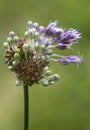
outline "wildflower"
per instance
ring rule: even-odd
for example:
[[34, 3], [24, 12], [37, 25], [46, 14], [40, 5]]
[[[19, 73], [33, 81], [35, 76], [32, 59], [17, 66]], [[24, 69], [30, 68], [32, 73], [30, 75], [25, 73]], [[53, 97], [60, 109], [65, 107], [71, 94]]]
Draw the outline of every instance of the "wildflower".
[[51, 74], [51, 70], [49, 68], [50, 61], [53, 61], [58, 62], [64, 65], [71, 63], [83, 62], [85, 60], [81, 57], [76, 56], [72, 55], [68, 56], [63, 56], [58, 54], [54, 54], [54, 52], [53, 48], [55, 48], [59, 50], [64, 50], [70, 48], [73, 44], [77, 44], [79, 39], [81, 38], [81, 34], [79, 30], [77, 29], [71, 29], [67, 30], [59, 27], [57, 27], [57, 21], [50, 23], [47, 27], [41, 26], [36, 22], [28, 21], [26, 29], [27, 29], [24, 35], [25, 36], [21, 38], [16, 35], [17, 34], [12, 31], [10, 32], [6, 42], [5, 41], [3, 45], [5, 49], [5, 63], [7, 63], [8, 67], [10, 70], [15, 72], [16, 74], [17, 79], [16, 81], [16, 85], [20, 85], [23, 83], [27, 84], [27, 85], [31, 86], [36, 83], [39, 84], [40, 82], [43, 86], [47, 86], [52, 84], [59, 79], [59, 75], [57, 74]]
[[84, 59], [82, 57], [74, 56], [76, 55], [72, 55], [68, 56], [64, 56], [60, 58], [59, 62], [64, 65], [71, 63], [73, 63], [84, 62]]

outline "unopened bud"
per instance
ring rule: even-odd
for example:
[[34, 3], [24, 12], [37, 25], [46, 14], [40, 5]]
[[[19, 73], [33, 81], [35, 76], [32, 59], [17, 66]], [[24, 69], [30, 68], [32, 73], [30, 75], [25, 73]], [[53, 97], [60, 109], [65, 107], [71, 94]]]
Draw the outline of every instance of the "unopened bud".
[[40, 47], [39, 43], [37, 41], [35, 44], [35, 48], [37, 51]]
[[18, 53], [16, 53], [15, 52], [14, 57], [16, 60], [20, 59], [20, 54]]
[[45, 51], [46, 48], [44, 44], [42, 45], [41, 46], [41, 50], [44, 51]]
[[66, 57], [61, 57], [59, 61], [60, 63], [64, 65], [68, 65], [70, 63], [70, 59], [69, 59]]
[[48, 55], [46, 55], [46, 60], [49, 60], [50, 56]]
[[6, 50], [7, 48], [8, 50], [9, 46], [8, 42], [4, 42], [3, 45]]
[[57, 81], [59, 79], [59, 75], [57, 74], [53, 75], [52, 75], [48, 77], [48, 82]]
[[9, 34], [9, 35], [13, 40], [14, 36], [16, 36], [15, 32], [11, 31]]
[[44, 69], [44, 71], [47, 71], [49, 68], [47, 65]]
[[43, 78], [42, 80], [41, 78], [41, 84], [44, 86], [48, 86], [49, 84], [47, 79]]
[[42, 56], [42, 60], [46, 60], [46, 57], [44, 56]]
[[53, 75], [54, 82], [55, 81], [56, 81], [61, 77], [57, 74]]
[[22, 83], [23, 82], [17, 79], [15, 84], [17, 85], [15, 86], [20, 86]]
[[26, 53], [28, 52], [28, 44], [24, 44], [22, 47], [22, 48], [25, 54]]
[[39, 24], [35, 22], [34, 24], [33, 22], [33, 27], [37, 29], [39, 28]]
[[12, 62], [13, 66], [17, 66], [18, 62], [17, 64], [17, 61], [14, 61]]
[[37, 32], [36, 31], [34, 35], [35, 39], [34, 37], [35, 41], [37, 41], [39, 37], [39, 33]]
[[52, 81], [48, 83], [51, 85], [54, 84], [54, 81]]
[[51, 70], [47, 70], [45, 73], [45, 76], [47, 76], [51, 75]]
[[34, 37], [35, 31], [37, 31], [33, 28], [31, 29], [30, 30], [29, 28], [28, 33], [31, 39], [35, 38]]
[[11, 66], [8, 66], [8, 69], [12, 71], [13, 70], [13, 66], [9, 65]]
[[26, 31], [24, 35], [25, 35], [26, 38], [30, 37], [29, 36], [28, 32]]
[[17, 43], [18, 43], [19, 40], [18, 36], [15, 36], [14, 38], [14, 42]]
[[29, 29], [33, 27], [33, 25], [32, 21], [28, 21], [27, 25], [27, 29]]
[[7, 40], [7, 41], [11, 46], [12, 40], [13, 42], [12, 38], [8, 37]]
[[15, 50], [16, 53], [20, 53], [20, 49], [18, 48], [16, 49]]

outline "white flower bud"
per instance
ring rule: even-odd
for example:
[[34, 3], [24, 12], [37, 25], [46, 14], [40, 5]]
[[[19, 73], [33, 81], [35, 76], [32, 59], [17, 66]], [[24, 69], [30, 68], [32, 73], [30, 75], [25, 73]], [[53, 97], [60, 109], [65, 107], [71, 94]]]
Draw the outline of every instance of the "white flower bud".
[[7, 48], [8, 50], [9, 46], [8, 42], [4, 42], [3, 45], [6, 50]]
[[46, 60], [46, 57], [44, 56], [42, 56], [42, 60]]
[[23, 51], [25, 53], [25, 57], [27, 61], [27, 53], [29, 49], [28, 46], [28, 44], [24, 44], [22, 47]]
[[18, 48], [16, 49], [15, 50], [16, 53], [20, 53], [20, 49]]
[[56, 81], [60, 78], [58, 74], [54, 74], [56, 75], [52, 75], [48, 77], [48, 82]]
[[54, 82], [55, 81], [56, 81], [61, 77], [57, 74], [53, 75]]
[[39, 37], [39, 33], [37, 32], [35, 32], [34, 37], [35, 41], [37, 41]]
[[9, 34], [9, 35], [12, 39], [16, 36], [15, 32], [11, 31]]
[[37, 51], [40, 47], [39, 43], [37, 41], [35, 44], [35, 48]]
[[48, 83], [51, 85], [54, 84], [54, 81], [52, 81]]
[[15, 84], [17, 85], [15, 86], [20, 86], [22, 83], [23, 82], [17, 79]]
[[15, 36], [14, 38], [14, 42], [17, 43], [18, 43], [19, 40], [18, 36]]
[[28, 21], [27, 25], [27, 29], [29, 29], [33, 27], [33, 25], [32, 21]]
[[41, 84], [44, 86], [48, 86], [49, 84], [47, 79], [43, 78], [42, 80], [41, 78]]
[[9, 34], [9, 35], [13, 40], [14, 36], [16, 36], [15, 32], [11, 31]]
[[16, 62], [19, 63], [20, 59], [20, 54], [19, 53], [15, 53], [14, 56]]
[[41, 46], [41, 50], [44, 51], [45, 51], [46, 48], [44, 44], [42, 45]]
[[13, 70], [13, 66], [9, 65], [11, 66], [8, 66], [8, 69], [12, 71]]
[[35, 38], [34, 37], [34, 36], [36, 29], [34, 28], [31, 29], [30, 30], [29, 28], [28, 33], [31, 39]]
[[7, 40], [7, 41], [11, 46], [12, 40], [13, 42], [12, 38], [8, 37]]
[[46, 55], [46, 60], [49, 60], [50, 56], [48, 55]]
[[49, 68], [47, 65], [44, 69], [44, 71], [47, 71]]
[[17, 66], [18, 64], [16, 60], [12, 62], [13, 66]]
[[47, 76], [51, 75], [51, 70], [47, 70], [45, 73], [45, 76]]
[[25, 35], [26, 38], [30, 37], [29, 36], [28, 32], [26, 31], [24, 35]]
[[27, 54], [29, 47], [28, 49], [28, 44], [24, 44], [22, 47], [22, 48], [25, 54], [26, 52]]

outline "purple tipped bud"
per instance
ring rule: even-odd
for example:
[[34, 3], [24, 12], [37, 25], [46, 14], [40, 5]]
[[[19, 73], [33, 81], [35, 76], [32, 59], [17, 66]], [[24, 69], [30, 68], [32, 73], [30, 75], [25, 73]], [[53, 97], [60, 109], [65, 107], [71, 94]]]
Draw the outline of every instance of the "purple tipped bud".
[[56, 46], [59, 50], [63, 50], [67, 49], [67, 45], [65, 44], [60, 43]]
[[84, 58], [81, 57], [81, 58], [77, 56], [73, 55], [68, 56], [62, 57], [61, 57], [59, 61], [61, 64], [66, 65], [70, 63], [76, 63], [81, 62], [79, 63], [84, 62]]
[[70, 63], [70, 61], [71, 60], [67, 59], [67, 57], [64, 57], [60, 58], [59, 62], [64, 65], [66, 65]]
[[46, 32], [45, 31], [45, 28], [42, 26], [39, 27], [39, 32], [42, 33]]
[[47, 27], [48, 28], [52, 27], [56, 27], [57, 23], [57, 21], [51, 23], [49, 23]]
[[71, 56], [67, 56], [67, 57], [70, 61], [72, 63], [84, 62], [84, 58], [81, 57], [81, 58], [77, 56], [73, 55], [69, 55]]
[[80, 34], [81, 35], [79, 30], [73, 29], [71, 29], [67, 31], [66, 29], [64, 32], [63, 32], [58, 40], [58, 42], [60, 42], [64, 44], [70, 44], [72, 42], [78, 43], [76, 42], [81, 38]]
[[34, 24], [33, 22], [33, 26], [37, 31], [39, 28], [39, 24], [35, 22]]

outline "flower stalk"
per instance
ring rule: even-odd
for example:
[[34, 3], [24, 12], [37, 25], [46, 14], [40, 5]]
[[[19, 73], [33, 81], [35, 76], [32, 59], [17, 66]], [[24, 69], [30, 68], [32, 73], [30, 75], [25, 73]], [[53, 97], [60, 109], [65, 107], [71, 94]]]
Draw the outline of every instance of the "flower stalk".
[[24, 130], [28, 130], [29, 124], [29, 98], [28, 85], [24, 83], [23, 85], [24, 95]]

